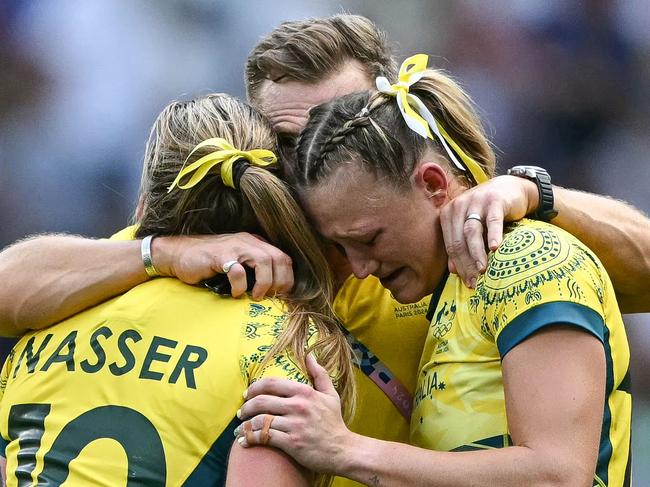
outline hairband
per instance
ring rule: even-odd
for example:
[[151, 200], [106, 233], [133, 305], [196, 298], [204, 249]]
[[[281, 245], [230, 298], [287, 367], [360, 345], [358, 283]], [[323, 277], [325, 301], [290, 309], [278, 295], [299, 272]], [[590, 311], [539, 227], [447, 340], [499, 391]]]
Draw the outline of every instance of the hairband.
[[[191, 188], [201, 181], [213, 167], [219, 166], [222, 182], [227, 186], [236, 189], [246, 167], [237, 162], [245, 160], [247, 164], [263, 167], [277, 163], [277, 158], [272, 151], [264, 149], [255, 149], [248, 151], [238, 150], [223, 138], [212, 138], [199, 143], [190, 153], [186, 159], [180, 172], [168, 189], [168, 193], [176, 186], [181, 189], [187, 189]], [[187, 162], [195, 152], [204, 147], [216, 147], [218, 150], [205, 155], [185, 168]], [[181, 185], [182, 178], [191, 174], [189, 180]], [[233, 172], [237, 173], [237, 177], [233, 177]]]
[[[392, 85], [385, 77], [376, 77], [376, 86], [378, 91], [386, 95], [395, 96], [401, 113], [408, 127], [423, 137], [433, 139], [433, 133], [444, 148], [453, 164], [463, 172], [469, 171], [477, 184], [487, 181], [488, 177], [478, 163], [464, 152], [449, 135], [444, 128], [434, 117], [423, 102], [416, 96], [408, 92], [409, 88], [423, 77], [427, 69], [428, 56], [424, 54], [417, 54], [406, 59], [402, 64], [399, 71], [398, 82]], [[461, 159], [462, 163], [457, 159], [456, 155]]]

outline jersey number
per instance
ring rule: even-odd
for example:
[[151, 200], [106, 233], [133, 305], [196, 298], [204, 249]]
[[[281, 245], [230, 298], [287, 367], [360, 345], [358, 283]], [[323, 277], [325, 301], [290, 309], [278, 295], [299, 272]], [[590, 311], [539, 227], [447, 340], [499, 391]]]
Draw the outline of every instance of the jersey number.
[[[45, 456], [43, 469], [38, 478], [37, 485], [60, 486], [69, 475], [69, 465], [80, 453], [83, 448], [95, 440], [105, 438], [116, 440], [124, 449], [128, 462], [127, 487], [138, 487], [145, 486], [164, 487], [166, 483], [166, 462], [161, 438], [154, 426], [145, 416], [131, 408], [119, 406], [101, 406], [83, 413], [65, 425], [53, 443], [51, 448]], [[19, 450], [15, 474], [19, 487], [27, 487], [32, 485], [32, 473], [36, 466], [36, 455], [40, 447], [45, 430], [45, 419], [50, 412], [51, 404], [19, 404], [11, 407], [8, 424], [8, 433], [11, 440], [18, 439]]]

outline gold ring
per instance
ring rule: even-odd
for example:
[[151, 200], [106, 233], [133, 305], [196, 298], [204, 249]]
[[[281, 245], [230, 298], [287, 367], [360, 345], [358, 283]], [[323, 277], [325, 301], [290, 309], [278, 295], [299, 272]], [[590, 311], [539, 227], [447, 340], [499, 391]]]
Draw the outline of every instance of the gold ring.
[[260, 437], [260, 444], [264, 445], [268, 444], [270, 437], [270, 431], [271, 425], [275, 417], [274, 415], [265, 415], [263, 426], [261, 430]]

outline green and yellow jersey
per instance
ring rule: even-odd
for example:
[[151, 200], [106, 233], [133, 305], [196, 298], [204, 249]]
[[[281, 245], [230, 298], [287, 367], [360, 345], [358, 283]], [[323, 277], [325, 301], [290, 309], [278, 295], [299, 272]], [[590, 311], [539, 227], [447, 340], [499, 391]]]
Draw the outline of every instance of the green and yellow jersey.
[[[426, 314], [430, 298], [426, 297], [417, 303], [404, 305], [397, 302], [373, 275], [363, 280], [350, 276], [341, 287], [334, 300], [334, 310], [353, 339], [351, 341], [358, 362], [354, 372], [357, 386], [357, 409], [350, 425], [351, 430], [360, 434], [390, 441], [409, 442], [410, 410], [417, 380], [418, 366], [429, 324]], [[360, 485], [352, 480], [335, 477], [333, 487]], [[118, 239], [132, 239], [134, 227], [130, 227], [113, 236]], [[408, 403], [408, 411], [394, 403]], [[395, 387], [395, 379], [402, 385], [403, 389]]]
[[[393, 400], [402, 400], [408, 403], [409, 415], [416, 383], [418, 367], [429, 322], [426, 318], [427, 308], [430, 298], [424, 298], [419, 303], [405, 305], [398, 303], [374, 276], [361, 280], [351, 275], [341, 287], [334, 300], [334, 310], [346, 329], [353, 338], [351, 342], [357, 359], [357, 366], [354, 371], [357, 388], [357, 406], [354, 417], [349, 425], [351, 430], [360, 434], [391, 441], [408, 442], [410, 421], [405, 416], [405, 412], [396, 406]], [[124, 240], [133, 238], [135, 227], [128, 227], [111, 238]], [[335, 477], [333, 487], [360, 485], [352, 480]], [[400, 390], [386, 390], [395, 386], [395, 378], [404, 388], [406, 393], [400, 397]]]
[[243, 393], [254, 380], [273, 375], [303, 382], [308, 381], [288, 354], [275, 355], [263, 368], [262, 361], [284, 328], [286, 315], [280, 303], [270, 300], [256, 302], [217, 296], [206, 289], [186, 285], [175, 279], [159, 278], [140, 285], [122, 295], [75, 316], [51, 328], [23, 336], [5, 363], [1, 379], [0, 433], [5, 443], [8, 486], [31, 485], [160, 486], [189, 486], [220, 485], [224, 480], [226, 461], [237, 422], [236, 413], [243, 403]]
[[[349, 333], [354, 337], [352, 343], [358, 363], [354, 370], [357, 387], [357, 409], [350, 425], [350, 430], [363, 435], [390, 441], [409, 442], [409, 420], [404, 417], [407, 413], [393, 403], [389, 395], [396, 401], [406, 400], [410, 411], [417, 378], [417, 369], [428, 327], [426, 312], [430, 298], [426, 298], [417, 303], [404, 305], [394, 300], [389, 291], [382, 287], [378, 279], [372, 276], [362, 280], [352, 276], [347, 279], [338, 293], [334, 302], [334, 309]], [[361, 485], [351, 480], [335, 477], [334, 487]], [[401, 393], [393, 389], [395, 378], [406, 388], [404, 397], [397, 397]], [[380, 364], [385, 365], [391, 373], [385, 373]]]
[[569, 234], [549, 224], [525, 220], [513, 227], [498, 250], [491, 255], [485, 275], [478, 280], [476, 290], [467, 289], [456, 275], [450, 275], [434, 294], [428, 314], [431, 322], [422, 357], [411, 423], [411, 442], [427, 449], [455, 451], [504, 447], [510, 445], [501, 370], [501, 359], [514, 347], [540, 329], [556, 324], [574, 326], [597, 337], [603, 343], [606, 359], [606, 399], [600, 448], [594, 486], [622, 486], [629, 475], [631, 410], [631, 397], [629, 387], [629, 351], [623, 323], [611, 283], [602, 265], [590, 250]]

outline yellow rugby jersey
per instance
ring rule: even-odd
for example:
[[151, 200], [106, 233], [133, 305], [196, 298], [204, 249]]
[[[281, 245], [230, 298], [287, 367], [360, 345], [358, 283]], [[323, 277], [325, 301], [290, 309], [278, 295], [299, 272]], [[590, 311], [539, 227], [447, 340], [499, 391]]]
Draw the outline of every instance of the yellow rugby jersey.
[[[382, 361], [405, 387], [412, 397], [417, 379], [417, 369], [428, 327], [428, 321], [425, 316], [430, 298], [426, 298], [417, 303], [405, 305], [398, 303], [373, 275], [361, 281], [351, 275], [345, 282], [335, 298], [334, 309], [347, 330], [369, 350], [355, 350], [357, 356], [361, 355], [361, 363], [355, 369], [355, 378], [357, 386], [357, 409], [349, 427], [352, 431], [364, 435], [391, 441], [409, 442], [409, 423], [387, 396], [367, 375], [368, 369], [374, 366], [377, 358]], [[351, 480], [335, 477], [334, 487], [361, 485]]]
[[175, 279], [159, 278], [145, 283], [120, 296], [73, 317], [51, 328], [25, 335], [17, 344], [5, 364], [0, 385], [3, 391], [0, 407], [0, 433], [6, 444], [8, 485], [64, 485], [192, 486], [221, 485], [224, 481], [227, 454], [234, 439], [233, 430], [239, 424], [235, 413], [243, 402], [243, 392], [253, 381], [266, 376], [279, 376], [306, 383], [306, 379], [289, 355], [277, 355], [262, 369], [261, 362], [283, 329], [286, 316], [280, 304], [270, 300], [254, 302], [247, 298], [235, 299], [217, 296], [206, 289], [186, 285]]
[[[430, 297], [423, 298], [420, 302], [404, 305], [393, 299], [389, 291], [384, 288], [376, 277], [372, 276], [362, 280], [350, 275], [336, 295], [333, 305], [334, 310], [346, 329], [355, 339], [353, 345], [359, 363], [354, 371], [357, 388], [357, 409], [349, 426], [352, 431], [360, 434], [390, 441], [409, 442], [409, 422], [386, 394], [367, 374], [380, 375], [378, 383], [385, 379], [390, 387], [389, 379], [376, 371], [377, 360], [381, 361], [404, 386], [411, 398], [416, 387], [418, 367], [429, 323], [426, 317]], [[135, 227], [129, 227], [114, 235], [112, 239], [132, 239]], [[332, 487], [342, 487], [362, 484], [335, 476]], [[411, 406], [412, 399], [406, 398]]]
[[590, 250], [569, 234], [549, 224], [524, 220], [512, 228], [497, 251], [491, 254], [485, 275], [478, 280], [476, 290], [467, 289], [456, 275], [451, 275], [434, 294], [429, 311], [431, 322], [421, 362], [411, 424], [411, 443], [426, 448], [447, 451], [459, 451], [510, 446], [501, 371], [501, 358], [519, 343], [543, 327], [555, 324], [573, 325], [596, 336], [603, 344], [606, 356], [607, 386], [603, 425], [597, 468], [594, 480], [594, 486], [622, 486], [629, 477], [631, 398], [629, 386], [629, 350], [622, 320], [611, 283], [602, 265]]

